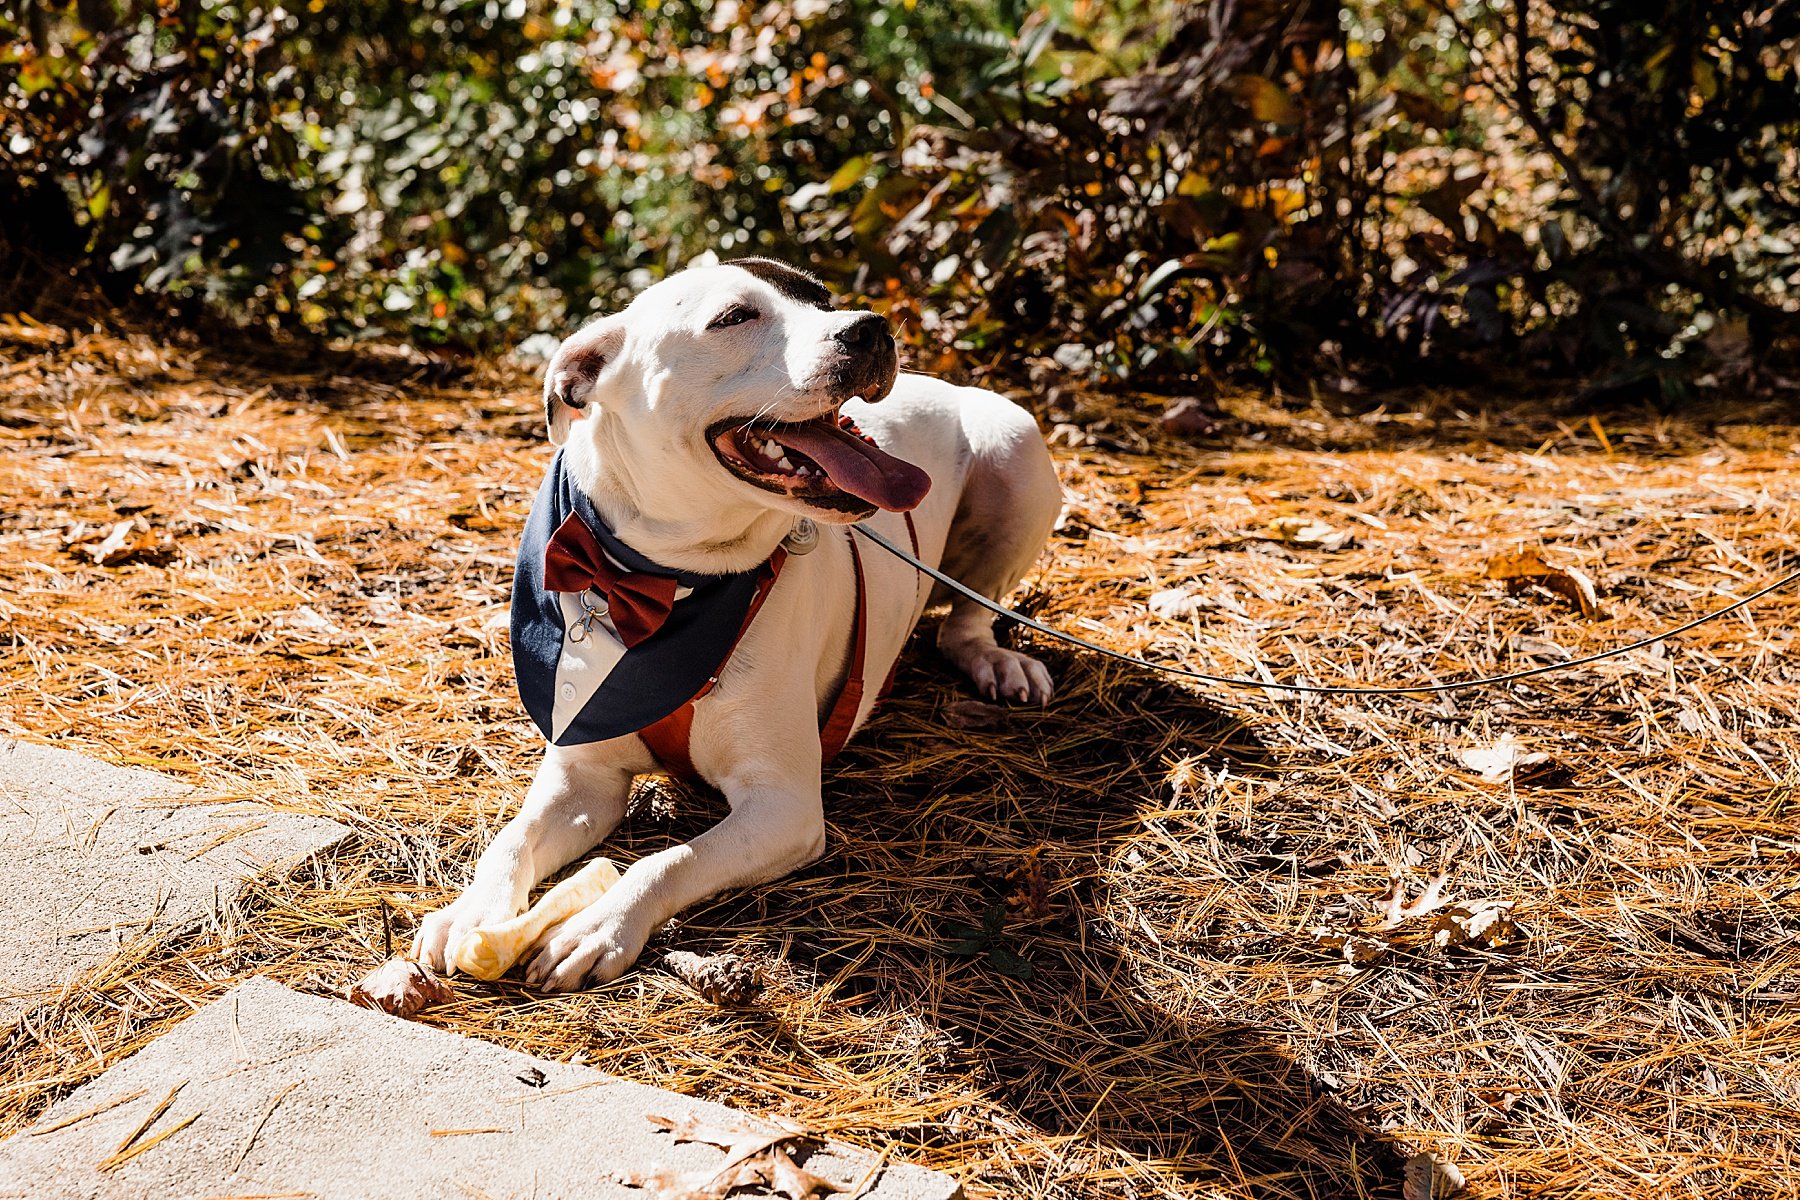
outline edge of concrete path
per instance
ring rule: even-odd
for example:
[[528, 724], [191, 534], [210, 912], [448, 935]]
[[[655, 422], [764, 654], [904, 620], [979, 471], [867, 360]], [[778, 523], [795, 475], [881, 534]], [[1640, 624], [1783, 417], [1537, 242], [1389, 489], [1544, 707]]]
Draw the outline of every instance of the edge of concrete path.
[[[680, 1143], [646, 1119], [650, 1114], [769, 1124], [739, 1110], [610, 1076], [590, 1067], [539, 1059], [492, 1043], [286, 988], [254, 976], [65, 1098], [29, 1128], [0, 1145], [0, 1194], [46, 1200], [305, 1192], [321, 1197], [487, 1195], [651, 1200], [658, 1193], [618, 1183], [618, 1172], [718, 1170], [726, 1152], [704, 1143]], [[962, 1186], [948, 1175], [889, 1160], [862, 1194], [872, 1200], [962, 1200]], [[827, 1140], [805, 1165], [841, 1186], [853, 1186], [878, 1162], [875, 1154]], [[139, 1141], [169, 1132], [169, 1138], [108, 1172], [97, 1168], [178, 1083], [181, 1089]], [[105, 1111], [91, 1111], [119, 1097], [134, 1097]]]
[[11, 852], [0, 860], [0, 922], [12, 944], [37, 947], [35, 954], [18, 956], [0, 984], [0, 1026], [58, 999], [132, 943], [162, 943], [204, 920], [219, 896], [234, 900], [255, 877], [284, 874], [341, 843], [352, 830], [325, 818], [276, 810], [250, 801], [194, 802], [192, 787], [179, 780], [137, 767], [121, 767], [63, 747], [0, 738], [0, 840]]

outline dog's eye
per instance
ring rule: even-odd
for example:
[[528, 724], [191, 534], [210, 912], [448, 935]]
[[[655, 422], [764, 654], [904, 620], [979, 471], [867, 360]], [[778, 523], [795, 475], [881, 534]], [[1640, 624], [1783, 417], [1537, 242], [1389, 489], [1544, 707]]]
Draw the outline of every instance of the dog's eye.
[[723, 312], [708, 325], [707, 329], [720, 329], [745, 323], [759, 318], [760, 314], [756, 309], [743, 305], [734, 305]]

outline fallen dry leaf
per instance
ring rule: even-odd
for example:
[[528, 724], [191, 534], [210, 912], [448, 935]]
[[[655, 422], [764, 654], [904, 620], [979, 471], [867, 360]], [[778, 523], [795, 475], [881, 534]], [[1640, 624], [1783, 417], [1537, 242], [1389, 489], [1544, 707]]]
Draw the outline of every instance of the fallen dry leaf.
[[348, 645], [358, 640], [330, 618], [308, 605], [301, 605], [288, 612], [275, 615], [271, 620], [271, 626], [282, 631], [288, 644], [294, 646], [309, 645], [331, 647]]
[[800, 1166], [777, 1144], [751, 1159], [731, 1163], [715, 1173], [704, 1169], [688, 1172], [678, 1172], [666, 1167], [642, 1174], [621, 1173], [615, 1178], [627, 1186], [645, 1189], [654, 1200], [722, 1200], [738, 1189], [760, 1187], [789, 1200], [805, 1200], [809, 1197], [842, 1192], [849, 1190]]
[[849, 1190], [795, 1163], [783, 1147], [771, 1147], [768, 1155], [772, 1172], [766, 1182], [777, 1194], [789, 1197], [793, 1200], [803, 1200], [807, 1197], [843, 1192]]
[[1510, 647], [1513, 653], [1523, 656], [1553, 662], [1563, 662], [1575, 656], [1568, 649], [1556, 643], [1547, 640], [1523, 636], [1518, 636], [1511, 639]]
[[1321, 927], [1313, 929], [1311, 933], [1316, 942], [1328, 949], [1337, 949], [1349, 966], [1358, 967], [1373, 964], [1387, 955], [1391, 948], [1387, 942], [1363, 934], [1345, 933]]
[[1491, 949], [1510, 943], [1519, 937], [1519, 930], [1511, 915], [1511, 901], [1462, 903], [1447, 907], [1436, 914], [1432, 926], [1432, 940], [1441, 948], [1470, 946]]
[[648, 1172], [620, 1172], [615, 1177], [618, 1182], [628, 1187], [644, 1189], [651, 1200], [723, 1200], [735, 1189], [753, 1187], [763, 1182], [761, 1164], [757, 1162], [739, 1162], [717, 1171], [705, 1169], [683, 1172], [662, 1166]]
[[1522, 1093], [1501, 1089], [1476, 1089], [1473, 1094], [1477, 1101], [1501, 1114], [1510, 1114], [1522, 1098]]
[[729, 1159], [754, 1155], [782, 1140], [800, 1135], [791, 1130], [769, 1127], [735, 1114], [726, 1120], [714, 1121], [691, 1114], [678, 1119], [650, 1114], [645, 1119], [672, 1134], [677, 1143], [701, 1143], [727, 1149]]
[[1568, 600], [1583, 617], [1594, 617], [1599, 611], [1596, 588], [1591, 578], [1577, 568], [1552, 566], [1537, 548], [1528, 548], [1499, 555], [1489, 561], [1484, 574], [1486, 578], [1505, 582], [1510, 593], [1516, 593], [1528, 587], [1538, 587]]
[[849, 1190], [793, 1162], [788, 1143], [799, 1144], [812, 1140], [809, 1134], [800, 1130], [770, 1129], [737, 1116], [727, 1123], [710, 1121], [690, 1114], [678, 1120], [653, 1114], [646, 1117], [653, 1124], [672, 1133], [676, 1142], [696, 1142], [721, 1147], [727, 1156], [719, 1167], [681, 1172], [663, 1166], [647, 1173], [620, 1173], [616, 1178], [626, 1186], [645, 1189], [651, 1200], [723, 1200], [735, 1189], [762, 1186], [789, 1200], [805, 1200], [809, 1197]]
[[1006, 723], [1009, 714], [1004, 707], [972, 699], [961, 699], [948, 704], [944, 711], [944, 723], [951, 728], [969, 730], [982, 730], [998, 728]]
[[126, 518], [116, 523], [103, 538], [96, 541], [78, 538], [68, 544], [71, 550], [78, 548], [100, 566], [115, 566], [134, 561], [160, 563], [172, 556], [173, 547], [164, 537], [137, 518]]
[[1022, 911], [1039, 920], [1049, 918], [1054, 911], [1049, 899], [1049, 884], [1041, 856], [1045, 846], [1041, 843], [1030, 850], [1022, 863], [1006, 872], [1005, 879], [1013, 888], [1004, 901], [1009, 908]]
[[1283, 516], [1273, 520], [1268, 524], [1266, 536], [1274, 540], [1298, 546], [1335, 551], [1354, 544], [1355, 532], [1335, 529], [1313, 518], [1302, 516]]
[[455, 999], [454, 989], [424, 965], [401, 956], [396, 956], [367, 974], [349, 988], [349, 999], [354, 1003], [409, 1019], [423, 1010]]
[[1222, 415], [1214, 405], [1192, 397], [1176, 399], [1165, 409], [1160, 422], [1166, 432], [1178, 435], [1206, 437], [1217, 434], [1223, 426]]
[[1549, 764], [1550, 756], [1542, 751], [1529, 751], [1509, 733], [1491, 746], [1465, 749], [1458, 754], [1463, 765], [1474, 771], [1487, 783], [1502, 784], [1510, 782], [1521, 768]]
[[1406, 902], [1404, 881], [1397, 877], [1392, 880], [1388, 894], [1383, 899], [1383, 919], [1376, 929], [1387, 930], [1395, 928], [1411, 917], [1425, 915], [1443, 906], [1442, 893], [1448, 874], [1441, 871], [1429, 880], [1426, 887], [1418, 898], [1410, 902]]
[[1452, 1163], [1441, 1159], [1433, 1152], [1422, 1152], [1408, 1157], [1404, 1166], [1403, 1200], [1441, 1200], [1462, 1191], [1466, 1183], [1460, 1171]]
[[1495, 949], [1518, 940], [1521, 932], [1509, 913], [1513, 902], [1445, 901], [1443, 894], [1449, 872], [1441, 871], [1432, 877], [1417, 898], [1407, 901], [1404, 882], [1396, 877], [1381, 899], [1381, 920], [1357, 931], [1320, 926], [1309, 931], [1316, 944], [1337, 951], [1351, 969], [1378, 963], [1392, 952], [1465, 947]]

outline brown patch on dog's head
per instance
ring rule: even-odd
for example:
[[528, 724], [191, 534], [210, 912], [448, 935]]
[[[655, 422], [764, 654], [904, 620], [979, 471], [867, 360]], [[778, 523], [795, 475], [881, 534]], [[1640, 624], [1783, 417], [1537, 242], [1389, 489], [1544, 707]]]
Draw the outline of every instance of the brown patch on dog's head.
[[759, 257], [749, 257], [720, 264], [745, 270], [776, 289], [783, 296], [798, 303], [822, 310], [829, 310], [833, 307], [831, 293], [816, 276], [776, 260]]

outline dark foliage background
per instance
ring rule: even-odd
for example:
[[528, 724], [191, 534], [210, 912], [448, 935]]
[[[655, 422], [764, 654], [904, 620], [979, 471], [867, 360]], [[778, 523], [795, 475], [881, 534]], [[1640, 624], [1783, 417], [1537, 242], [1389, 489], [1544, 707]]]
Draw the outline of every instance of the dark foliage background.
[[440, 0], [275, 6], [202, 0], [35, 0], [0, 17], [0, 254], [13, 309], [90, 282], [114, 299], [207, 309], [247, 325], [490, 351], [620, 304], [637, 288], [708, 249], [802, 260], [898, 319], [921, 367], [1186, 393], [1237, 375], [1331, 388], [1529, 372], [1678, 400], [1698, 384], [1786, 385], [1800, 295], [1800, 5], [1713, 1], [1213, 0], [1208, 3], [815, 0], [646, 6], [602, 0]]

